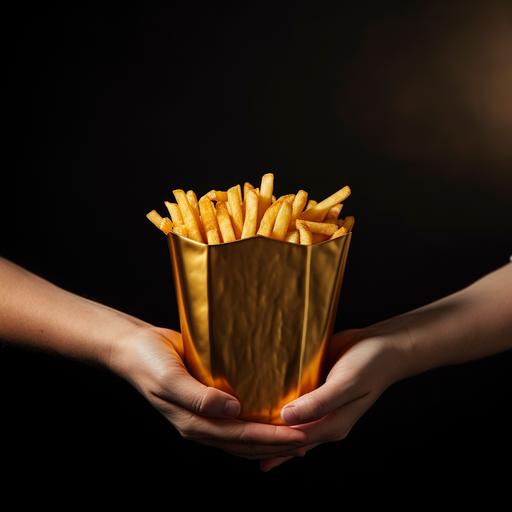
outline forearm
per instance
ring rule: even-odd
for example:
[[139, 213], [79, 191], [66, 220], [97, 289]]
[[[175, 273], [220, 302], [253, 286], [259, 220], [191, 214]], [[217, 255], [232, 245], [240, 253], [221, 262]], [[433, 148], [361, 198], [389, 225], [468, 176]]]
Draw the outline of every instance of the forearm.
[[0, 259], [0, 338], [8, 342], [26, 345], [56, 352], [62, 355], [99, 362], [107, 361], [113, 343], [135, 329], [147, 326], [143, 321], [66, 291], [3, 259]]
[[404, 376], [416, 374], [439, 366], [462, 363], [483, 357], [512, 348], [512, 264], [509, 264], [484, 277], [467, 288], [433, 303], [423, 307], [375, 325], [369, 329], [377, 335], [386, 337], [394, 342], [405, 355]]

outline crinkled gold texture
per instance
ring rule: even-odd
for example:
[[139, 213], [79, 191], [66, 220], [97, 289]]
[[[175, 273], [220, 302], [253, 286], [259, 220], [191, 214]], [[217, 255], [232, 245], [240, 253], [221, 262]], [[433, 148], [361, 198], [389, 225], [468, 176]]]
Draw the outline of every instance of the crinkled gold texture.
[[326, 343], [331, 335], [351, 237], [351, 233], [341, 237], [311, 246], [290, 243], [259, 236], [218, 245], [205, 245], [171, 233], [168, 237], [176, 289], [186, 365], [192, 375], [205, 384], [217, 387], [236, 396], [242, 404], [241, 418], [266, 423], [280, 423], [280, 411], [283, 405], [318, 386]]

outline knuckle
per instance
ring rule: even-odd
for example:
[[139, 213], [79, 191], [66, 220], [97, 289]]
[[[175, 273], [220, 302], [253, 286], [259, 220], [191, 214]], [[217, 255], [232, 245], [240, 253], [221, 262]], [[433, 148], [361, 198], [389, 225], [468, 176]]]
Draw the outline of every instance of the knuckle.
[[205, 412], [206, 408], [208, 391], [206, 390], [205, 390], [193, 396], [191, 406], [193, 411], [194, 411], [198, 414], [202, 414]]
[[212, 410], [217, 409], [215, 406], [215, 394], [216, 390], [211, 387], [204, 387], [201, 391], [196, 394], [192, 400], [192, 410], [197, 414], [201, 416], [206, 416], [212, 414]]

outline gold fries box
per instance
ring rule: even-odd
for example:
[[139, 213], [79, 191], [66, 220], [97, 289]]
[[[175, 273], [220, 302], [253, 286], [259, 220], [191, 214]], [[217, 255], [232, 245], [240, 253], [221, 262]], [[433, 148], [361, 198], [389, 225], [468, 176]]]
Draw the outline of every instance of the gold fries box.
[[350, 242], [351, 234], [310, 246], [294, 244], [259, 236], [218, 245], [207, 245], [170, 233], [168, 237], [178, 304], [185, 360], [188, 369], [201, 383], [221, 389], [237, 397], [242, 404], [241, 419], [280, 424], [280, 409], [288, 402], [318, 386], [326, 344], [331, 335]]

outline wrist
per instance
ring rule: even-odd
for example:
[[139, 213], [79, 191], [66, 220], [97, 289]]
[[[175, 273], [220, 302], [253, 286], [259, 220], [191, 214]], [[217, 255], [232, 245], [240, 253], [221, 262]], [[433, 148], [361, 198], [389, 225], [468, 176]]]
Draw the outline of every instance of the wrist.
[[386, 379], [391, 384], [431, 369], [422, 358], [419, 352], [413, 329], [401, 317], [397, 317], [371, 326], [365, 329], [365, 335], [377, 339], [380, 346], [385, 354], [386, 368]]
[[367, 330], [371, 335], [380, 338], [392, 355], [393, 361], [392, 368], [397, 381], [423, 373], [443, 364], [429, 342], [430, 330], [417, 324], [415, 317], [408, 314], [404, 314], [370, 326]]
[[[403, 342], [380, 324], [376, 324], [364, 328], [352, 329], [340, 332], [333, 337], [328, 359], [334, 362], [342, 358], [355, 347], [359, 354], [363, 355], [368, 361], [372, 368], [370, 375], [374, 386], [382, 391], [396, 382], [408, 376], [409, 366], [408, 345]], [[355, 367], [359, 367], [356, 362]]]
[[106, 337], [99, 354], [98, 361], [101, 365], [124, 378], [127, 372], [126, 368], [135, 344], [135, 340], [152, 335], [154, 327], [149, 324], [134, 322], [128, 322], [123, 326], [120, 325], [118, 329], [111, 332]]

